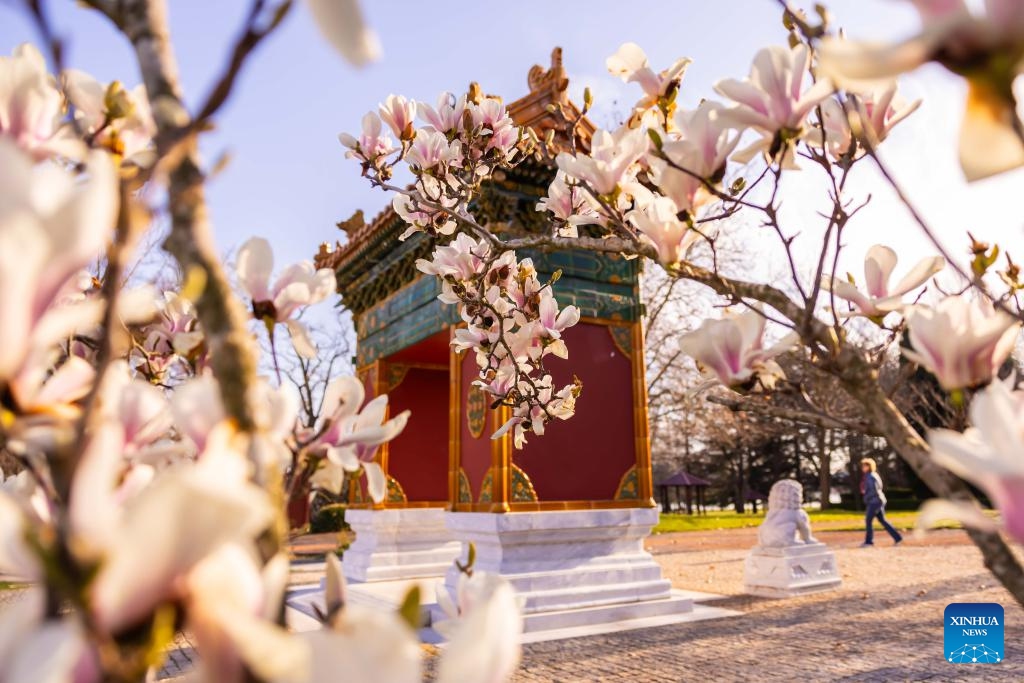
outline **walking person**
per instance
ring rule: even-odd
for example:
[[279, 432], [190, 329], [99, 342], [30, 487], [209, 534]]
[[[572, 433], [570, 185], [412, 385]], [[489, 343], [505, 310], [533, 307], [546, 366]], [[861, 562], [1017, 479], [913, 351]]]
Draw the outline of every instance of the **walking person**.
[[874, 547], [873, 539], [874, 533], [873, 524], [876, 517], [884, 528], [892, 537], [895, 545], [899, 545], [903, 539], [899, 532], [889, 523], [884, 514], [886, 502], [881, 478], [877, 472], [877, 464], [872, 458], [863, 458], [861, 462], [862, 477], [860, 488], [866, 511], [865, 521], [866, 527], [866, 533], [865, 540], [861, 547]]

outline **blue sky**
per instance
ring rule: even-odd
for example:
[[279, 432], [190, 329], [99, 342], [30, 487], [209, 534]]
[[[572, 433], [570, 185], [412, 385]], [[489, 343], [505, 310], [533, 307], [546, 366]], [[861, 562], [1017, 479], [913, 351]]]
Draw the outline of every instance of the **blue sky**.
[[[641, 43], [655, 66], [663, 68], [682, 55], [694, 59], [681, 89], [685, 105], [714, 94], [710, 88], [718, 78], [746, 76], [751, 58], [758, 47], [786, 40], [777, 4], [770, 0], [583, 2], [420, 2], [408, 0], [363, 2], [368, 19], [382, 39], [384, 59], [360, 71], [347, 66], [321, 39], [301, 2], [281, 29], [257, 51], [203, 149], [210, 159], [228, 150], [233, 163], [210, 186], [209, 195], [218, 244], [227, 251], [254, 233], [268, 237], [282, 261], [311, 257], [320, 242], [339, 238], [333, 223], [359, 207], [373, 215], [387, 200], [359, 178], [356, 163], [345, 159], [336, 133], [357, 130], [362, 114], [393, 92], [432, 102], [441, 90], [462, 90], [473, 79], [487, 91], [513, 100], [526, 92], [526, 71], [535, 63], [547, 64], [552, 46], [561, 45], [574, 92], [589, 84], [598, 98], [594, 120], [607, 124], [639, 94], [606, 73], [603, 62], [624, 40]], [[911, 193], [957, 251], [961, 251], [963, 229], [1013, 245], [1023, 245], [1018, 197], [1022, 173], [967, 187], [956, 164], [955, 139], [963, 89], [956, 79], [931, 66], [903, 79], [907, 98], [925, 97], [924, 106], [897, 130], [887, 145], [886, 156]], [[189, 103], [199, 102], [219, 72], [248, 3], [235, 1], [175, 0], [170, 3], [172, 28]], [[71, 2], [51, 2], [55, 23], [68, 40], [68, 65], [88, 71], [103, 81], [117, 78], [131, 85], [139, 81], [129, 48], [102, 17]], [[888, 192], [877, 187], [872, 173], [865, 169], [851, 187], [874, 193], [875, 199], [855, 231], [851, 229], [848, 268], [858, 272], [860, 255], [870, 244], [884, 239], [903, 253], [925, 249], [926, 244]], [[896, 0], [846, 0], [830, 3], [837, 20], [852, 36], [891, 39], [910, 35], [918, 26], [910, 4]], [[7, 53], [21, 42], [37, 40], [32, 25], [8, 3], [0, 3], [0, 50]], [[795, 180], [789, 191], [795, 199], [814, 196], [817, 179], [809, 174]], [[790, 214], [795, 228], [813, 220], [809, 207]]]

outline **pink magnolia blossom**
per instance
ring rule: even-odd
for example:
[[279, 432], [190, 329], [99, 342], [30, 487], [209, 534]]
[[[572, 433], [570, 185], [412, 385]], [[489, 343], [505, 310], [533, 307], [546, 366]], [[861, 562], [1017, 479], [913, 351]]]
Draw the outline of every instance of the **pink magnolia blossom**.
[[705, 101], [692, 111], [678, 110], [674, 118], [673, 132], [665, 139], [661, 151], [672, 164], [652, 153], [648, 155], [652, 179], [662, 192], [673, 200], [680, 211], [694, 212], [703, 203], [713, 197], [706, 188], [705, 182], [717, 187], [724, 176], [728, 158], [738, 144], [740, 136], [732, 130], [730, 123], [723, 115], [724, 108], [718, 103]]
[[418, 113], [420, 117], [429, 127], [438, 132], [447, 134], [452, 132], [462, 125], [464, 112], [467, 106], [466, 96], [458, 98], [448, 92], [444, 92], [439, 95], [436, 108], [422, 102], [418, 104]]
[[388, 401], [387, 395], [378, 396], [364, 405], [365, 392], [362, 382], [355, 378], [346, 376], [333, 381], [326, 390], [322, 408], [322, 423], [317, 430], [323, 432], [315, 444], [325, 447], [328, 459], [347, 472], [356, 472], [362, 469], [367, 479], [368, 491], [372, 499], [377, 502], [382, 501], [386, 492], [386, 477], [379, 463], [373, 461], [379, 445], [391, 440], [403, 431], [411, 412], [407, 410], [386, 420]]
[[786, 153], [785, 160], [791, 160], [791, 146], [785, 141], [799, 138], [805, 131], [805, 122], [811, 110], [832, 93], [833, 85], [826, 79], [818, 80], [805, 90], [804, 85], [810, 63], [810, 52], [806, 45], [801, 44], [793, 48], [780, 46], [765, 47], [755, 55], [748, 78], [744, 80], [726, 79], [714, 84], [715, 91], [738, 104], [722, 113], [733, 126], [754, 128], [762, 133], [762, 138], [751, 146], [736, 154], [737, 161], [747, 161], [759, 152], [776, 154], [780, 149]]
[[298, 310], [321, 301], [334, 293], [335, 281], [334, 273], [329, 269], [317, 269], [307, 260], [288, 266], [271, 285], [270, 281], [273, 268], [273, 255], [270, 245], [265, 239], [255, 237], [249, 239], [239, 250], [236, 266], [239, 285], [251, 299], [254, 318], [265, 321], [269, 326], [275, 323], [284, 323], [288, 329], [297, 352], [304, 357], [315, 357], [316, 349], [305, 326], [291, 316]]
[[[1011, 391], [1003, 382], [995, 381], [973, 397], [970, 409], [971, 427], [962, 434], [948, 429], [930, 430], [928, 438], [935, 461], [983, 490], [1000, 511], [1003, 525], [1008, 533], [1020, 543], [1024, 543], [1024, 416], [1024, 391]], [[960, 512], [954, 510], [951, 515], [971, 526], [985, 525], [984, 519], [968, 510]], [[950, 505], [943, 508], [949, 517]]]
[[[823, 122], [822, 129], [813, 133], [814, 142], [820, 145], [822, 136], [829, 151], [836, 158], [846, 155], [853, 146], [855, 136], [850, 126], [851, 119], [873, 145], [885, 140], [895, 125], [902, 121], [919, 107], [921, 100], [905, 103], [896, 95], [897, 83], [893, 81], [881, 87], [865, 90], [846, 100], [846, 107], [835, 98], [828, 98], [821, 103]], [[858, 153], [864, 153], [863, 147], [858, 147]]]
[[428, 128], [424, 128], [417, 131], [406, 158], [411, 167], [421, 170], [441, 169], [442, 174], [449, 164], [459, 163], [462, 157], [461, 147], [459, 141], [449, 141], [444, 134]]
[[898, 260], [896, 252], [890, 248], [883, 245], [874, 245], [869, 249], [865, 258], [864, 268], [865, 280], [863, 292], [852, 283], [827, 275], [823, 280], [823, 288], [831, 290], [834, 295], [850, 302], [855, 306], [859, 314], [870, 317], [884, 317], [887, 313], [904, 307], [903, 296], [921, 286], [945, 267], [945, 259], [939, 256], [928, 257], [920, 261], [894, 286], [890, 288], [889, 282]]
[[711, 374], [724, 385], [734, 389], [754, 387], [758, 384], [770, 388], [778, 378], [784, 377], [782, 370], [772, 358], [793, 348], [789, 338], [769, 348], [765, 348], [763, 339], [766, 323], [764, 316], [754, 310], [745, 313], [716, 320], [710, 319], [704, 321], [698, 330], [684, 335], [680, 341], [680, 348], [694, 359], [703, 370]]
[[587, 183], [598, 195], [611, 195], [621, 183], [628, 178], [631, 168], [635, 163], [647, 150], [649, 143], [646, 131], [639, 129], [621, 128], [613, 134], [601, 129], [594, 134], [589, 155], [580, 153], [575, 156], [565, 152], [559, 153], [556, 159], [558, 166], [566, 175]]
[[43, 55], [33, 46], [27, 43], [18, 46], [10, 57], [0, 56], [0, 139], [7, 138], [38, 160], [55, 155], [78, 159], [84, 154], [85, 146], [75, 137], [71, 128], [64, 122], [63, 99], [47, 69]]
[[942, 387], [949, 391], [980, 386], [991, 381], [1014, 348], [1021, 324], [1007, 313], [995, 310], [987, 299], [972, 300], [964, 296], [949, 296], [933, 307], [921, 305], [912, 306], [905, 315], [912, 349], [904, 349], [904, 355], [934, 374]]
[[454, 293], [452, 285], [470, 280], [483, 271], [485, 261], [489, 255], [489, 247], [486, 243], [477, 240], [465, 233], [461, 233], [447, 245], [436, 247], [431, 260], [417, 259], [416, 266], [419, 271], [429, 275], [436, 275], [442, 282], [442, 293], [438, 298], [445, 303], [456, 304], [462, 300]]
[[45, 348], [74, 330], [98, 311], [76, 309], [91, 316], [68, 315], [69, 307], [55, 305], [69, 281], [76, 279], [81, 270], [101, 254], [111, 236], [118, 207], [117, 182], [112, 164], [103, 152], [94, 152], [88, 158], [88, 172], [84, 182], [78, 182], [66, 171], [54, 165], [35, 168], [31, 159], [5, 139], [0, 136], [0, 327], [5, 337], [0, 347], [0, 379], [8, 378], [18, 370], [31, 348]]
[[678, 219], [679, 209], [670, 197], [657, 197], [645, 206], [630, 212], [629, 219], [636, 227], [645, 241], [654, 246], [657, 251], [659, 262], [666, 266], [671, 266], [685, 260], [689, 249], [700, 240], [700, 234], [687, 223]]
[[968, 80], [968, 93], [959, 146], [961, 165], [968, 180], [973, 181], [1024, 165], [1024, 146], [1017, 131], [1020, 127], [1013, 90], [1013, 82], [1024, 66], [1024, 4], [1016, 0], [986, 0], [983, 14], [974, 14], [964, 0], [914, 0], [921, 17], [922, 29], [920, 33], [902, 42], [891, 44], [868, 43], [825, 38], [820, 50], [820, 70], [851, 92], [874, 87], [874, 82], [917, 68], [928, 61], [935, 61]]
[[559, 171], [554, 180], [549, 186], [547, 196], [541, 199], [536, 206], [537, 211], [548, 211], [559, 224], [557, 230], [560, 237], [578, 237], [577, 226], [600, 222], [592, 197], [584, 190], [569, 182], [564, 172]]
[[339, 134], [338, 138], [342, 145], [350, 150], [346, 154], [346, 158], [355, 158], [371, 166], [380, 167], [384, 164], [386, 156], [395, 151], [394, 143], [390, 136], [383, 130], [381, 118], [373, 112], [369, 112], [361, 119], [362, 132], [358, 138], [346, 133]]
[[397, 138], [401, 140], [411, 140], [415, 134], [413, 123], [415, 118], [417, 105], [414, 101], [409, 101], [405, 97], [392, 94], [379, 107], [380, 118], [386, 123]]

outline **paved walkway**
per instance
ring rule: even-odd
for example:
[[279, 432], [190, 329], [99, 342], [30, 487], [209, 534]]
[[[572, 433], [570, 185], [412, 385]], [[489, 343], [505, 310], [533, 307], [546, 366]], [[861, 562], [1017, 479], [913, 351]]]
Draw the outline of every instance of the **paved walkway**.
[[[957, 680], [1024, 681], [1024, 612], [982, 567], [980, 556], [961, 531], [932, 532], [925, 540], [908, 539], [901, 547], [892, 547], [888, 538], [880, 535], [876, 549], [858, 549], [862, 536], [857, 532], [818, 531], [820, 538], [835, 549], [844, 584], [838, 591], [786, 600], [765, 600], [742, 595], [743, 561], [756, 533], [753, 529], [665, 534], [648, 541], [667, 577], [679, 588], [715, 593], [727, 596], [714, 604], [744, 612], [745, 616], [524, 646], [522, 663], [513, 683], [613, 681], [852, 681]], [[1006, 661], [997, 665], [951, 665], [943, 659], [942, 612], [949, 602], [999, 602], [1005, 607]], [[193, 653], [187, 640], [180, 638], [160, 678], [176, 678], [191, 668]], [[15, 596], [13, 591], [0, 591], [0, 603]]]
[[[714, 531], [714, 549], [700, 548], [701, 533], [675, 534], [656, 537], [650, 543], [666, 573], [677, 587], [723, 594], [731, 597], [713, 604], [745, 612], [745, 616], [571, 640], [528, 644], [515, 683], [561, 681], [830, 681], [953, 680], [1024, 681], [1024, 612], [982, 567], [980, 556], [961, 531], [934, 532], [925, 541], [910, 540], [895, 549], [887, 538], [877, 538], [877, 548], [859, 549], [860, 532], [819, 532], [820, 538], [834, 548], [845, 585], [837, 591], [787, 600], [768, 600], [742, 596], [742, 566], [753, 530]], [[943, 658], [942, 612], [949, 602], [999, 602], [1006, 608], [1006, 661], [998, 665], [970, 666], [948, 664]]]

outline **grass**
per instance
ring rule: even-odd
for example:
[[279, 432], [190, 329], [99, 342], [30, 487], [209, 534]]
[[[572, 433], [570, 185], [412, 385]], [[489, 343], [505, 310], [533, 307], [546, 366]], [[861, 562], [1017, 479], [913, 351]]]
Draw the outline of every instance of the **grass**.
[[[733, 511], [710, 511], [705, 515], [690, 515], [674, 513], [662, 514], [659, 523], [653, 530], [655, 534], [676, 532], [705, 531], [753, 527], [759, 526], [764, 518], [764, 513], [752, 514], [739, 514]], [[820, 523], [827, 523], [822, 530], [858, 530], [864, 528], [864, 513], [846, 510], [807, 510], [813, 527]], [[893, 511], [886, 513], [886, 517], [897, 527], [903, 529], [912, 528], [916, 522], [917, 511]]]

